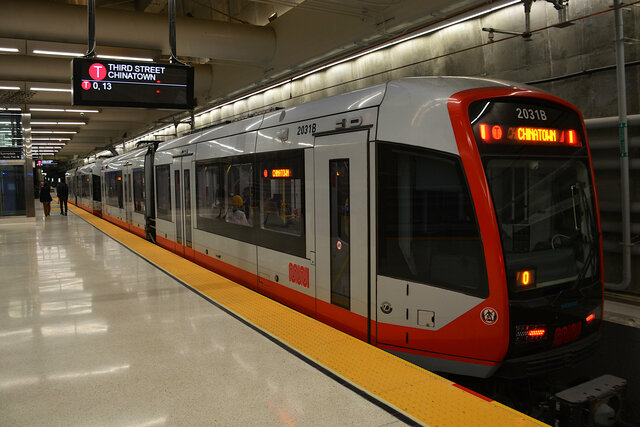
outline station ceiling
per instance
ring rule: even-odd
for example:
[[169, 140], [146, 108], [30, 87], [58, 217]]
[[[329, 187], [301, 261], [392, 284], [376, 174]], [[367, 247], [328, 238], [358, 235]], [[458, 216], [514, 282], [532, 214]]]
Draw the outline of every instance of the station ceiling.
[[[471, 0], [176, 0], [177, 55], [180, 60], [195, 67], [196, 112], [233, 94], [265, 86], [283, 77], [303, 72], [307, 68], [361, 49], [423, 26], [493, 2]], [[71, 58], [87, 52], [87, 0], [0, 0], [0, 108], [21, 110], [32, 114], [34, 144], [59, 144], [57, 158], [81, 158], [107, 149], [159, 126], [169, 124], [185, 116], [185, 112], [149, 109], [83, 107], [70, 105]], [[157, 62], [168, 62], [170, 55], [168, 32], [167, 0], [96, 0], [96, 54], [151, 59]]]

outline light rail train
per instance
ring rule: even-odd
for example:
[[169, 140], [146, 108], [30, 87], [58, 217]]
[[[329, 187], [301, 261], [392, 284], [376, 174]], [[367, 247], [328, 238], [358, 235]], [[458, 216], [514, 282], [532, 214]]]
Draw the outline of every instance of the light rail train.
[[431, 370], [478, 376], [526, 377], [570, 365], [588, 356], [598, 339], [603, 307], [602, 247], [594, 178], [582, 115], [574, 106], [553, 96], [522, 85], [484, 78], [424, 78], [403, 79], [204, 129], [155, 146], [140, 148], [98, 163], [69, 171], [70, 201], [169, 250], [353, 336]]

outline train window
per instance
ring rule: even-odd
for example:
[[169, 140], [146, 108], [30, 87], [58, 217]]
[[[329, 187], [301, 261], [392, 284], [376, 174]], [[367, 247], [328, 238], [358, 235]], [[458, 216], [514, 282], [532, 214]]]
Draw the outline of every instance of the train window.
[[182, 214], [181, 193], [180, 170], [174, 170], [174, 180], [176, 215], [176, 241], [179, 245], [183, 245], [182, 238]]
[[300, 150], [244, 156], [196, 162], [196, 228], [209, 232], [299, 256], [306, 256], [306, 243], [304, 233], [304, 152]]
[[265, 247], [303, 257], [306, 255], [306, 249], [304, 211], [305, 202], [304, 191], [304, 150], [290, 150], [281, 152], [265, 153], [259, 155], [257, 165], [259, 204], [259, 244]]
[[144, 177], [144, 173], [143, 169], [133, 169], [133, 188], [134, 210], [136, 212], [144, 214], [145, 212], [145, 196]]
[[252, 187], [253, 179], [252, 172], [253, 168], [251, 163], [244, 163], [242, 164], [231, 164], [227, 169], [225, 175], [225, 191], [227, 196], [225, 202], [226, 213], [225, 218], [226, 222], [249, 227], [253, 223], [255, 207], [253, 205]]
[[224, 221], [226, 214], [224, 184], [224, 179], [222, 173], [224, 169], [224, 164], [205, 162], [198, 162], [196, 165], [196, 207], [197, 223], [196, 228], [207, 231], [214, 231], [215, 227], [213, 223], [216, 221]]
[[156, 166], [156, 190], [157, 212], [157, 218], [172, 222], [171, 201], [171, 188], [170, 165], [164, 165], [160, 166]]
[[[520, 291], [563, 284], [567, 286], [579, 279], [596, 277], [598, 270], [597, 254], [596, 219], [588, 167], [584, 160], [541, 157], [525, 157], [509, 159], [497, 156], [486, 163], [486, 174], [495, 207], [503, 247], [508, 280], [512, 290]], [[535, 280], [526, 283], [518, 279], [518, 273], [535, 269]]]
[[474, 210], [459, 159], [443, 155], [437, 155], [425, 150], [412, 149], [392, 144], [380, 143], [378, 154], [379, 163], [378, 176], [378, 274], [445, 288], [481, 297], [488, 297], [488, 289], [482, 244]]
[[271, 159], [266, 159], [260, 163], [261, 177], [260, 192], [261, 196], [260, 205], [260, 228], [266, 230], [298, 236], [303, 235], [304, 225], [303, 216], [304, 212], [303, 179], [304, 173], [302, 152], [283, 154]]
[[90, 195], [90, 189], [91, 185], [90, 180], [91, 180], [90, 175], [82, 175], [81, 192], [81, 196], [85, 198], [89, 197]]
[[106, 191], [105, 200], [108, 205], [121, 208], [123, 207], [122, 186], [122, 173], [119, 171], [111, 171], [105, 173], [105, 189]]
[[350, 238], [350, 215], [349, 200], [350, 196], [349, 159], [330, 160], [329, 184], [330, 192], [330, 223], [331, 245], [331, 303], [348, 310], [350, 309]]
[[100, 176], [96, 175], [93, 175], [93, 200], [99, 202], [103, 201], [102, 200], [101, 193], [101, 180]]

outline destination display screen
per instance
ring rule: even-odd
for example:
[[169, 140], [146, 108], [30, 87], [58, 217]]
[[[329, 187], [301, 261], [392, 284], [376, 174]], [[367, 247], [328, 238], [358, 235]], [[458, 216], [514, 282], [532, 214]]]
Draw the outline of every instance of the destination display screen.
[[72, 74], [73, 106], [133, 107], [179, 109], [189, 109], [194, 107], [193, 85], [194, 73], [193, 67], [183, 65], [140, 62], [106, 60], [94, 58], [74, 58], [72, 62]]
[[469, 111], [469, 116], [476, 140], [479, 145], [498, 145], [503, 144], [512, 145], [562, 146], [579, 148], [583, 146], [580, 118], [575, 112], [557, 105], [546, 103], [525, 103], [509, 101], [483, 100], [471, 104]]
[[[291, 169], [272, 169], [271, 172], [271, 178], [291, 178], [292, 176]], [[269, 171], [265, 169], [263, 175], [266, 178], [270, 177], [269, 176]]]

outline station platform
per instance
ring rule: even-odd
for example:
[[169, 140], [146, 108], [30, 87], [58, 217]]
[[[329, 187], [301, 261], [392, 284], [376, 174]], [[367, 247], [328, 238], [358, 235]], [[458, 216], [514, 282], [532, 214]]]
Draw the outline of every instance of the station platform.
[[543, 424], [508, 407], [342, 333], [196, 265], [71, 205], [69, 215], [61, 216], [55, 202], [50, 217], [44, 218], [40, 209], [34, 222], [0, 222], [0, 425], [125, 425], [148, 426], [175, 425], [350, 425], [526, 426]]

